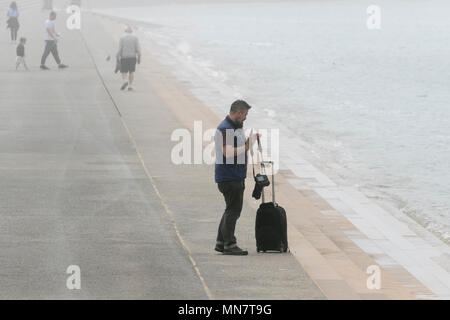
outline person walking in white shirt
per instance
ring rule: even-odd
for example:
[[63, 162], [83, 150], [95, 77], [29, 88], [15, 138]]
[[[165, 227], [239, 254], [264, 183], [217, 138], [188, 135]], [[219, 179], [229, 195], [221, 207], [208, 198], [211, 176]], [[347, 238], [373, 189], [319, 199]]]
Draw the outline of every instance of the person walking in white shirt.
[[45, 40], [46, 44], [45, 49], [41, 59], [41, 64], [40, 68], [43, 70], [50, 70], [45, 64], [47, 57], [51, 52], [53, 56], [60, 69], [67, 68], [67, 65], [61, 63], [57, 47], [57, 43], [59, 36], [55, 29], [56, 12], [50, 12], [49, 19], [45, 22], [46, 32]]

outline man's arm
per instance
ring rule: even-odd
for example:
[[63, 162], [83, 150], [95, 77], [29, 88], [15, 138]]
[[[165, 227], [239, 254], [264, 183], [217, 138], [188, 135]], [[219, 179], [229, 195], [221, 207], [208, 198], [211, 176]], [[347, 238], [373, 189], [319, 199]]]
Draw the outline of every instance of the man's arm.
[[232, 157], [227, 155], [235, 154], [234, 155], [234, 157], [236, 157], [244, 152], [248, 151], [248, 141], [247, 139], [245, 146], [237, 147], [233, 147], [229, 145], [223, 146], [223, 150], [222, 151], [224, 156], [228, 158], [228, 157]]
[[[222, 134], [224, 136], [224, 140], [222, 150], [224, 156], [227, 157], [229, 156], [230, 158], [232, 154], [235, 157], [249, 150], [249, 141], [250, 137], [246, 139], [245, 145], [244, 146], [236, 147], [229, 145], [226, 144], [226, 133], [225, 136], [223, 131]], [[252, 136], [253, 142], [254, 142], [259, 134], [255, 134]]]
[[137, 60], [138, 64], [142, 63], [141, 62], [141, 49], [139, 40], [136, 36], [136, 44]]
[[54, 32], [56, 33], [53, 33], [52, 28], [47, 26], [46, 30], [48, 34], [52, 39], [56, 40], [58, 36], [58, 33]]
[[50, 28], [48, 28], [46, 29], [48, 34], [52, 39], [56, 39], [55, 35], [53, 33]]
[[119, 41], [119, 47], [118, 51], [116, 55], [117, 60], [120, 60], [122, 52], [123, 46], [123, 41], [122, 37]]

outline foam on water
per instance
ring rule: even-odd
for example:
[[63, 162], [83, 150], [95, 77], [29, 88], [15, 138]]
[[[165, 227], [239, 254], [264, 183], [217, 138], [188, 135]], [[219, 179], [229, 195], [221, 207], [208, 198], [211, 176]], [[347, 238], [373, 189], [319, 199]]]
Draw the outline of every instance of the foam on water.
[[450, 6], [446, 1], [408, 2], [380, 0], [379, 4], [382, 10], [382, 30], [371, 31], [366, 28], [366, 9], [372, 1], [340, 1], [221, 4], [178, 5], [102, 10], [106, 14], [158, 24], [159, 28], [146, 30], [146, 44], [160, 61], [170, 67], [181, 80], [190, 84], [190, 90], [221, 116], [225, 115], [232, 99], [244, 97], [255, 107], [248, 121], [248, 126], [259, 127], [264, 125], [280, 128], [283, 135], [281, 155], [285, 168], [290, 159], [302, 157], [326, 174], [322, 180], [357, 188], [376, 201], [388, 201], [443, 239], [450, 239], [450, 199], [449, 194], [450, 170], [450, 91], [448, 87], [450, 80], [450, 21], [447, 16]]

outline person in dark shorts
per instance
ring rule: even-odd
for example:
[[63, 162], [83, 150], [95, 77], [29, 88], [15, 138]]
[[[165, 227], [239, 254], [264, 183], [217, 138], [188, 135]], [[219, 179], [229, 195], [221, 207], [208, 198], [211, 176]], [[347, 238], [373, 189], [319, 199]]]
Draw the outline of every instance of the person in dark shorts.
[[117, 53], [117, 59], [120, 63], [120, 71], [122, 75], [123, 83], [120, 90], [124, 90], [128, 87], [129, 91], [133, 90], [134, 75], [136, 68], [136, 63], [140, 65], [141, 59], [141, 51], [139, 41], [137, 37], [133, 33], [132, 27], [128, 26], [125, 31], [125, 34], [121, 38], [119, 42], [119, 49]]
[[[229, 115], [221, 122], [217, 128], [215, 138], [216, 161], [215, 168], [215, 181], [225, 200], [226, 208], [220, 221], [216, 243], [215, 250], [226, 255], [248, 255], [247, 251], [240, 249], [237, 245], [237, 241], [235, 235], [235, 227], [242, 210], [247, 169], [247, 152], [249, 149], [249, 138], [246, 139], [245, 133], [243, 129], [243, 124], [251, 107], [248, 103], [242, 100], [237, 100], [231, 106]], [[254, 134], [251, 138], [254, 142], [258, 135]]]

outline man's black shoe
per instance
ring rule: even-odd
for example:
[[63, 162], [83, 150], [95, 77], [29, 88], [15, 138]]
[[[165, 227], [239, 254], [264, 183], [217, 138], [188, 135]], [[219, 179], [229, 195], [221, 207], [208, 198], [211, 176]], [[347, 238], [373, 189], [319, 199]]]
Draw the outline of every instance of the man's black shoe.
[[39, 67], [43, 70], [49, 70], [49, 68], [47, 66], [43, 65], [42, 65]]
[[219, 252], [223, 253], [224, 249], [223, 245], [216, 245], [214, 250], [218, 252]]
[[68, 68], [68, 66], [64, 64], [59, 64], [58, 67], [59, 68], [61, 69]]
[[226, 255], [248, 255], [248, 251], [240, 249], [240, 248], [236, 246], [236, 247], [231, 248], [227, 249], [224, 249], [223, 254]]

